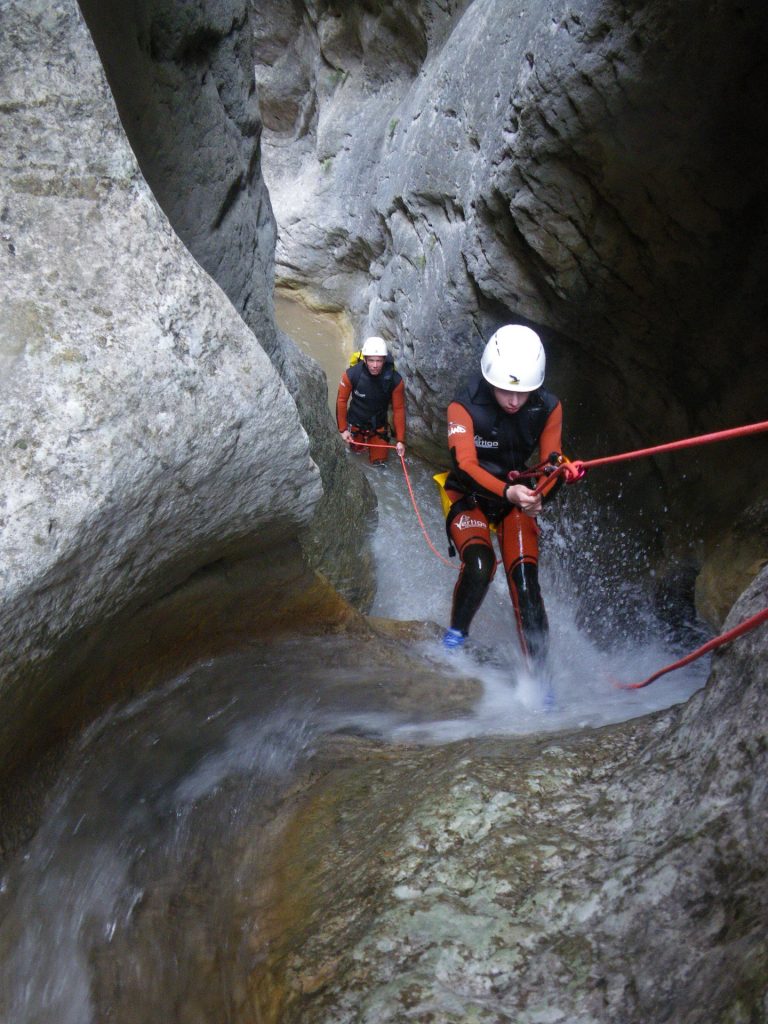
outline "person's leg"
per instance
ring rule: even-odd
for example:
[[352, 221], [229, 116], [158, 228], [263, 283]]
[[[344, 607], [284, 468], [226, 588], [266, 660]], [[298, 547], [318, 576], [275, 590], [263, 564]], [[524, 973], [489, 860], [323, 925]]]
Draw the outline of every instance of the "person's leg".
[[356, 426], [350, 426], [350, 431], [352, 439], [350, 446], [350, 450], [356, 453], [368, 453], [367, 443], [369, 439], [367, 432]]
[[478, 507], [455, 514], [454, 508], [449, 513], [449, 534], [461, 560], [461, 565], [453, 596], [451, 620], [451, 629], [467, 636], [471, 623], [485, 596], [496, 569], [496, 560], [491, 540], [489, 524], [483, 512]]
[[521, 646], [524, 655], [534, 664], [544, 661], [548, 646], [548, 622], [538, 579], [539, 529], [534, 518], [524, 515], [519, 509], [513, 509], [498, 526], [503, 561]]
[[388, 457], [387, 436], [379, 433], [371, 433], [367, 439], [371, 446], [368, 450], [370, 462], [375, 464], [385, 462]]

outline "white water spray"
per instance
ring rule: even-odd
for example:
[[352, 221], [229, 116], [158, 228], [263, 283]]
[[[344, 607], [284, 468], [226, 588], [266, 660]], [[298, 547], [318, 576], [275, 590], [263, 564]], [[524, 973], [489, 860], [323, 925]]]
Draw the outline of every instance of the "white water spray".
[[[569, 511], [569, 493], [563, 493], [561, 507], [554, 503], [542, 516], [540, 576], [550, 624], [550, 655], [546, 678], [533, 678], [521, 660], [510, 599], [503, 572], [499, 570], [473, 623], [470, 641], [461, 653], [443, 653], [436, 643], [423, 651], [426, 658], [443, 660], [446, 671], [480, 677], [485, 691], [472, 719], [401, 728], [395, 733], [399, 737], [444, 740], [485, 733], [521, 733], [600, 725], [635, 717], [684, 701], [705, 682], [709, 661], [706, 657], [642, 690], [624, 691], [615, 684], [641, 680], [687, 651], [653, 609], [649, 590], [635, 570], [642, 554], [630, 533], [599, 526], [599, 511], [582, 499]], [[458, 564], [447, 565], [431, 549], [420, 529], [399, 461], [393, 458], [384, 470], [363, 465], [379, 496], [379, 521], [374, 542], [379, 585], [372, 613], [391, 618], [430, 620], [447, 627]], [[444, 523], [431, 468], [409, 457], [407, 467], [422, 520], [433, 546], [447, 558], [448, 552]], [[596, 545], [610, 548], [612, 559], [597, 558]], [[574, 560], [595, 570], [574, 575]], [[693, 634], [689, 629], [685, 638], [689, 645]]]

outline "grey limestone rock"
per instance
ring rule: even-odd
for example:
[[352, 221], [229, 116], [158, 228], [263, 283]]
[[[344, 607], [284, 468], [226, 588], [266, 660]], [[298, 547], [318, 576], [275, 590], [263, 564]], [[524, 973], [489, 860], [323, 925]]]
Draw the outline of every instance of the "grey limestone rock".
[[[424, 750], [359, 750], [315, 777], [297, 808], [289, 839], [274, 852], [274, 877], [293, 879], [291, 889], [276, 886], [274, 896], [287, 932], [272, 939], [269, 966], [255, 969], [251, 988], [256, 1006], [273, 1005], [274, 1019], [321, 1024], [383, 1021], [404, 1024], [409, 1021], [610, 1024], [617, 1021], [678, 1021], [682, 1024], [764, 1020], [768, 961], [766, 934], [766, 758], [765, 641], [755, 632], [717, 654], [710, 683], [683, 708], [601, 730], [526, 738], [477, 740]], [[768, 575], [765, 569], [738, 601], [726, 625], [733, 625], [766, 606]], [[333, 831], [336, 816], [343, 817], [345, 829]]]
[[[1, 522], [2, 730], [3, 748], [30, 706], [40, 708], [47, 697], [18, 686], [19, 673], [50, 656], [64, 639], [130, 605], [158, 598], [205, 564], [237, 551], [278, 550], [309, 522], [324, 490], [293, 400], [255, 336], [220, 289], [187, 252], [147, 188], [120, 125], [96, 52], [75, 3], [4, 2], [0, 115], [2, 177], [0, 271], [3, 281], [0, 353], [2, 360]], [[280, 436], [280, 458], [275, 457], [274, 438]]]
[[[243, 0], [200, 0], [184, 5], [163, 0], [143, 0], [135, 4], [84, 1], [81, 6], [98, 47], [123, 124], [142, 171], [171, 224], [199, 263], [221, 286], [274, 363], [298, 406], [300, 418], [311, 437], [312, 457], [320, 469], [324, 493], [317, 514], [300, 534], [308, 558], [359, 607], [368, 605], [374, 585], [371, 558], [366, 545], [367, 528], [375, 511], [375, 498], [364, 477], [344, 459], [334, 423], [325, 404], [323, 380], [309, 358], [300, 355], [275, 326], [273, 296], [276, 229], [269, 196], [261, 172], [262, 113], [254, 75], [254, 40], [264, 22], [261, 13]], [[265, 41], [271, 61], [282, 67], [281, 49], [295, 28], [296, 11], [280, 8], [282, 17], [269, 22], [274, 35]], [[283, 431], [275, 437], [275, 457], [280, 459]], [[279, 122], [281, 115], [266, 104], [266, 117]]]
[[[282, 59], [278, 76], [257, 40], [260, 90], [265, 108], [286, 91], [288, 67], [296, 69], [292, 89], [306, 94], [289, 125], [287, 112], [264, 133], [264, 168], [279, 226], [277, 279], [315, 288], [352, 308], [360, 326], [390, 338], [407, 381], [414, 441], [435, 458], [444, 452], [444, 409], [492, 330], [507, 319], [529, 322], [542, 332], [550, 354], [550, 383], [565, 403], [571, 448], [585, 458], [762, 419], [768, 379], [760, 328], [765, 281], [765, 209], [759, 156], [768, 137], [764, 96], [768, 17], [760, 5], [650, 2], [642, 4], [480, 1], [462, 4], [423, 3], [393, 6], [402, 20], [409, 60], [397, 51], [386, 79], [375, 72], [375, 53], [388, 25], [376, 6], [307, 4], [290, 40], [296, 60]], [[766, 457], [765, 442], [754, 441], [710, 471], [707, 459], [672, 455], [656, 465], [661, 490], [644, 466], [637, 466], [631, 500], [643, 500], [652, 516], [668, 505], [684, 543], [698, 530], [706, 540], [730, 522], [734, 492], [741, 507], [759, 495], [761, 484], [747, 471], [750, 459]], [[261, 17], [279, 19], [284, 4], [260, 5]], [[326, 46], [344, 35], [346, 48]], [[367, 15], [367, 35], [356, 30]]]

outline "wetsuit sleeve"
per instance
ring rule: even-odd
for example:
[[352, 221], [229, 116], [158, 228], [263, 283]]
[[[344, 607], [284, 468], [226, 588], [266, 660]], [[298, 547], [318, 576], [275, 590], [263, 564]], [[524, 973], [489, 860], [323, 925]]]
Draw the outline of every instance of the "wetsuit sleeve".
[[[562, 407], [559, 401], [548, 417], [540, 436], [539, 445], [539, 461], [545, 461], [553, 452], [562, 453]], [[542, 487], [542, 493], [545, 497], [551, 489], [556, 485], [556, 479]]]
[[546, 421], [539, 440], [539, 460], [543, 461], [556, 451], [559, 455], [562, 451], [562, 405], [558, 402]]
[[471, 477], [479, 486], [496, 495], [503, 498], [507, 483], [490, 474], [479, 465], [474, 439], [474, 425], [470, 414], [460, 403], [452, 402], [448, 407], [447, 413], [448, 421], [448, 444], [458, 468]]
[[401, 380], [394, 389], [391, 396], [395, 436], [397, 442], [405, 442], [406, 420], [405, 397], [405, 389], [404, 382]]
[[345, 371], [341, 378], [338, 389], [336, 403], [336, 418], [339, 431], [342, 432], [347, 429], [348, 424], [347, 415], [347, 410], [349, 399], [353, 389], [350, 379]]

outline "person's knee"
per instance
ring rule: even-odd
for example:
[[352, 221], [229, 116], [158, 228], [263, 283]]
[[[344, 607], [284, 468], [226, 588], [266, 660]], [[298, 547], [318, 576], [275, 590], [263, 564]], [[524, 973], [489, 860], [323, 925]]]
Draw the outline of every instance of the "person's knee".
[[509, 573], [510, 591], [514, 588], [517, 598], [517, 602], [524, 625], [532, 629], [547, 630], [547, 619], [539, 582], [537, 564], [520, 562]]
[[462, 569], [454, 593], [451, 627], [459, 630], [466, 635], [474, 616], [483, 600], [495, 571], [496, 563], [493, 549], [482, 543], [474, 543], [467, 546], [462, 552]]
[[524, 562], [518, 562], [510, 571], [509, 576], [519, 592], [522, 592], [537, 596], [540, 596], [540, 590], [538, 576], [538, 568], [535, 564]]
[[464, 575], [468, 582], [479, 584], [488, 584], [495, 573], [496, 561], [493, 549], [483, 544], [471, 544], [462, 553], [462, 560], [464, 564]]

